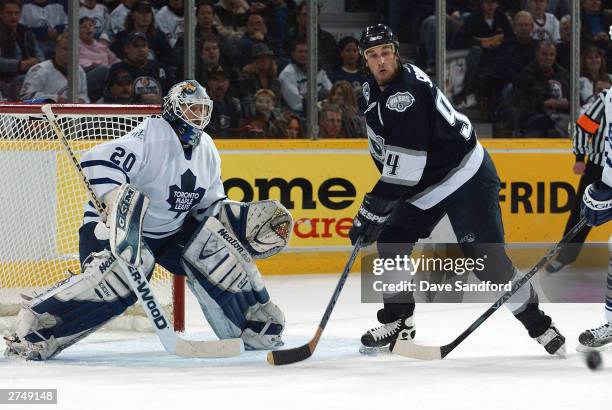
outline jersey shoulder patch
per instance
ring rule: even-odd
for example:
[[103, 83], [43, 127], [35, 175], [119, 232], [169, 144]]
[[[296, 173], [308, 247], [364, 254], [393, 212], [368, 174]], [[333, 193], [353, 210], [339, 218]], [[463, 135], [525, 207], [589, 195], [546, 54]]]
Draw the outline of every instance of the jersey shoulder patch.
[[390, 96], [387, 100], [386, 105], [385, 105], [387, 109], [399, 112], [403, 112], [407, 109], [414, 104], [415, 100], [414, 96], [408, 91], [398, 92]]

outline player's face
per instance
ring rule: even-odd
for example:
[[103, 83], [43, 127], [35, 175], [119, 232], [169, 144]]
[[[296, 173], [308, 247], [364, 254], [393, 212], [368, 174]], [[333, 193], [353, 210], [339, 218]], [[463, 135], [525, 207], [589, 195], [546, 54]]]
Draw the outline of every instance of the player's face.
[[18, 5], [12, 4], [5, 4], [3, 9], [0, 15], [0, 22], [4, 25], [11, 29], [15, 29], [21, 17], [21, 9]]
[[185, 119], [190, 121], [198, 127], [204, 125], [204, 119], [208, 114], [209, 107], [205, 105], [201, 104], [185, 104], [180, 106], [184, 114]]
[[391, 43], [370, 48], [365, 53], [366, 62], [367, 66], [379, 85], [385, 85], [393, 79], [398, 69], [398, 57], [394, 47]]

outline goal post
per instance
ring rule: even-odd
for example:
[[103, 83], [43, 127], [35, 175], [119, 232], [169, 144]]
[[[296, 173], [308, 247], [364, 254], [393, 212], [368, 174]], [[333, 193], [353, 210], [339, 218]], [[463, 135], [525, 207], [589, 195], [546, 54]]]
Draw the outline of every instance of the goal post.
[[[0, 318], [17, 314], [21, 294], [34, 294], [66, 278], [66, 272], [80, 273], [78, 250], [78, 230], [82, 222], [87, 196], [70, 160], [41, 109], [42, 104], [0, 103], [0, 228]], [[124, 135], [146, 118], [161, 115], [161, 107], [157, 105], [53, 104], [52, 109], [63, 132], [77, 158], [96, 145]], [[157, 265], [151, 281], [152, 288], [173, 321], [176, 330], [184, 331], [184, 278], [174, 276]], [[128, 310], [120, 322], [119, 328], [142, 329], [147, 320], [137, 303]]]

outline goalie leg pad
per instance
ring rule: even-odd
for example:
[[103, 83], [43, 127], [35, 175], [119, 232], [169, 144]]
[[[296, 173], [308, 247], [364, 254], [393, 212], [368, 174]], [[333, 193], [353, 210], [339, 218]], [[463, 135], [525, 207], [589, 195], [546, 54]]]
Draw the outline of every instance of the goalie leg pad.
[[217, 336], [221, 339], [242, 337], [246, 347], [252, 349], [268, 349], [282, 345], [281, 336], [284, 326], [284, 314], [272, 303], [255, 264], [243, 245], [215, 217], [207, 217], [185, 248], [182, 263], [188, 277], [188, 285], [198, 300], [206, 317]]
[[129, 184], [125, 184], [112, 193], [112, 201], [107, 219], [110, 227], [109, 239], [111, 252], [129, 265], [134, 267], [140, 263], [141, 257], [141, 245], [142, 225], [143, 219], [149, 204], [148, 197]]
[[[92, 254], [84, 261], [81, 275], [73, 275], [55, 285], [42, 294], [30, 299], [24, 300], [11, 336], [7, 338], [8, 354], [14, 354], [31, 359], [44, 360], [53, 356], [97, 329], [113, 318], [121, 314], [137, 300], [121, 270], [117, 264], [117, 259], [108, 249]], [[153, 271], [154, 259], [147, 247], [143, 246], [143, 265], [139, 269], [150, 277]]]
[[255, 202], [245, 203], [234, 201], [224, 201], [218, 218], [222, 224], [233, 232], [234, 236], [244, 245], [252, 257], [258, 259], [264, 259], [276, 254], [287, 246], [293, 227], [293, 220], [291, 215], [283, 205], [276, 200], [264, 200]]

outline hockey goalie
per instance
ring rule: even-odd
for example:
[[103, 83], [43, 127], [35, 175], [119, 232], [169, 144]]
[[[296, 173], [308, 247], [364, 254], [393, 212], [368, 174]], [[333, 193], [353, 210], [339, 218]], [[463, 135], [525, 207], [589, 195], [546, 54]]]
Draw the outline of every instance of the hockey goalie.
[[83, 223], [79, 230], [79, 252], [82, 271], [53, 286], [42, 294], [24, 298], [14, 328], [5, 338], [7, 355], [32, 360], [45, 360], [53, 357], [122, 313], [137, 300], [119, 264], [124, 262], [139, 270], [142, 275], [150, 278], [156, 263], [176, 275], [186, 275], [188, 286], [197, 299], [211, 327], [220, 339], [241, 338], [247, 349], [273, 349], [283, 344], [281, 337], [285, 322], [283, 312], [271, 300], [253, 259], [269, 257], [279, 252], [287, 245], [293, 224], [291, 216], [279, 202], [272, 200], [244, 203], [227, 200], [220, 175], [220, 157], [211, 137], [203, 131], [210, 119], [213, 105], [204, 88], [197, 81], [187, 80], [174, 85], [164, 99], [162, 118], [148, 118], [123, 137], [98, 145], [83, 155], [81, 166], [95, 194], [103, 203], [106, 211], [99, 213], [92, 202], [85, 204]]

